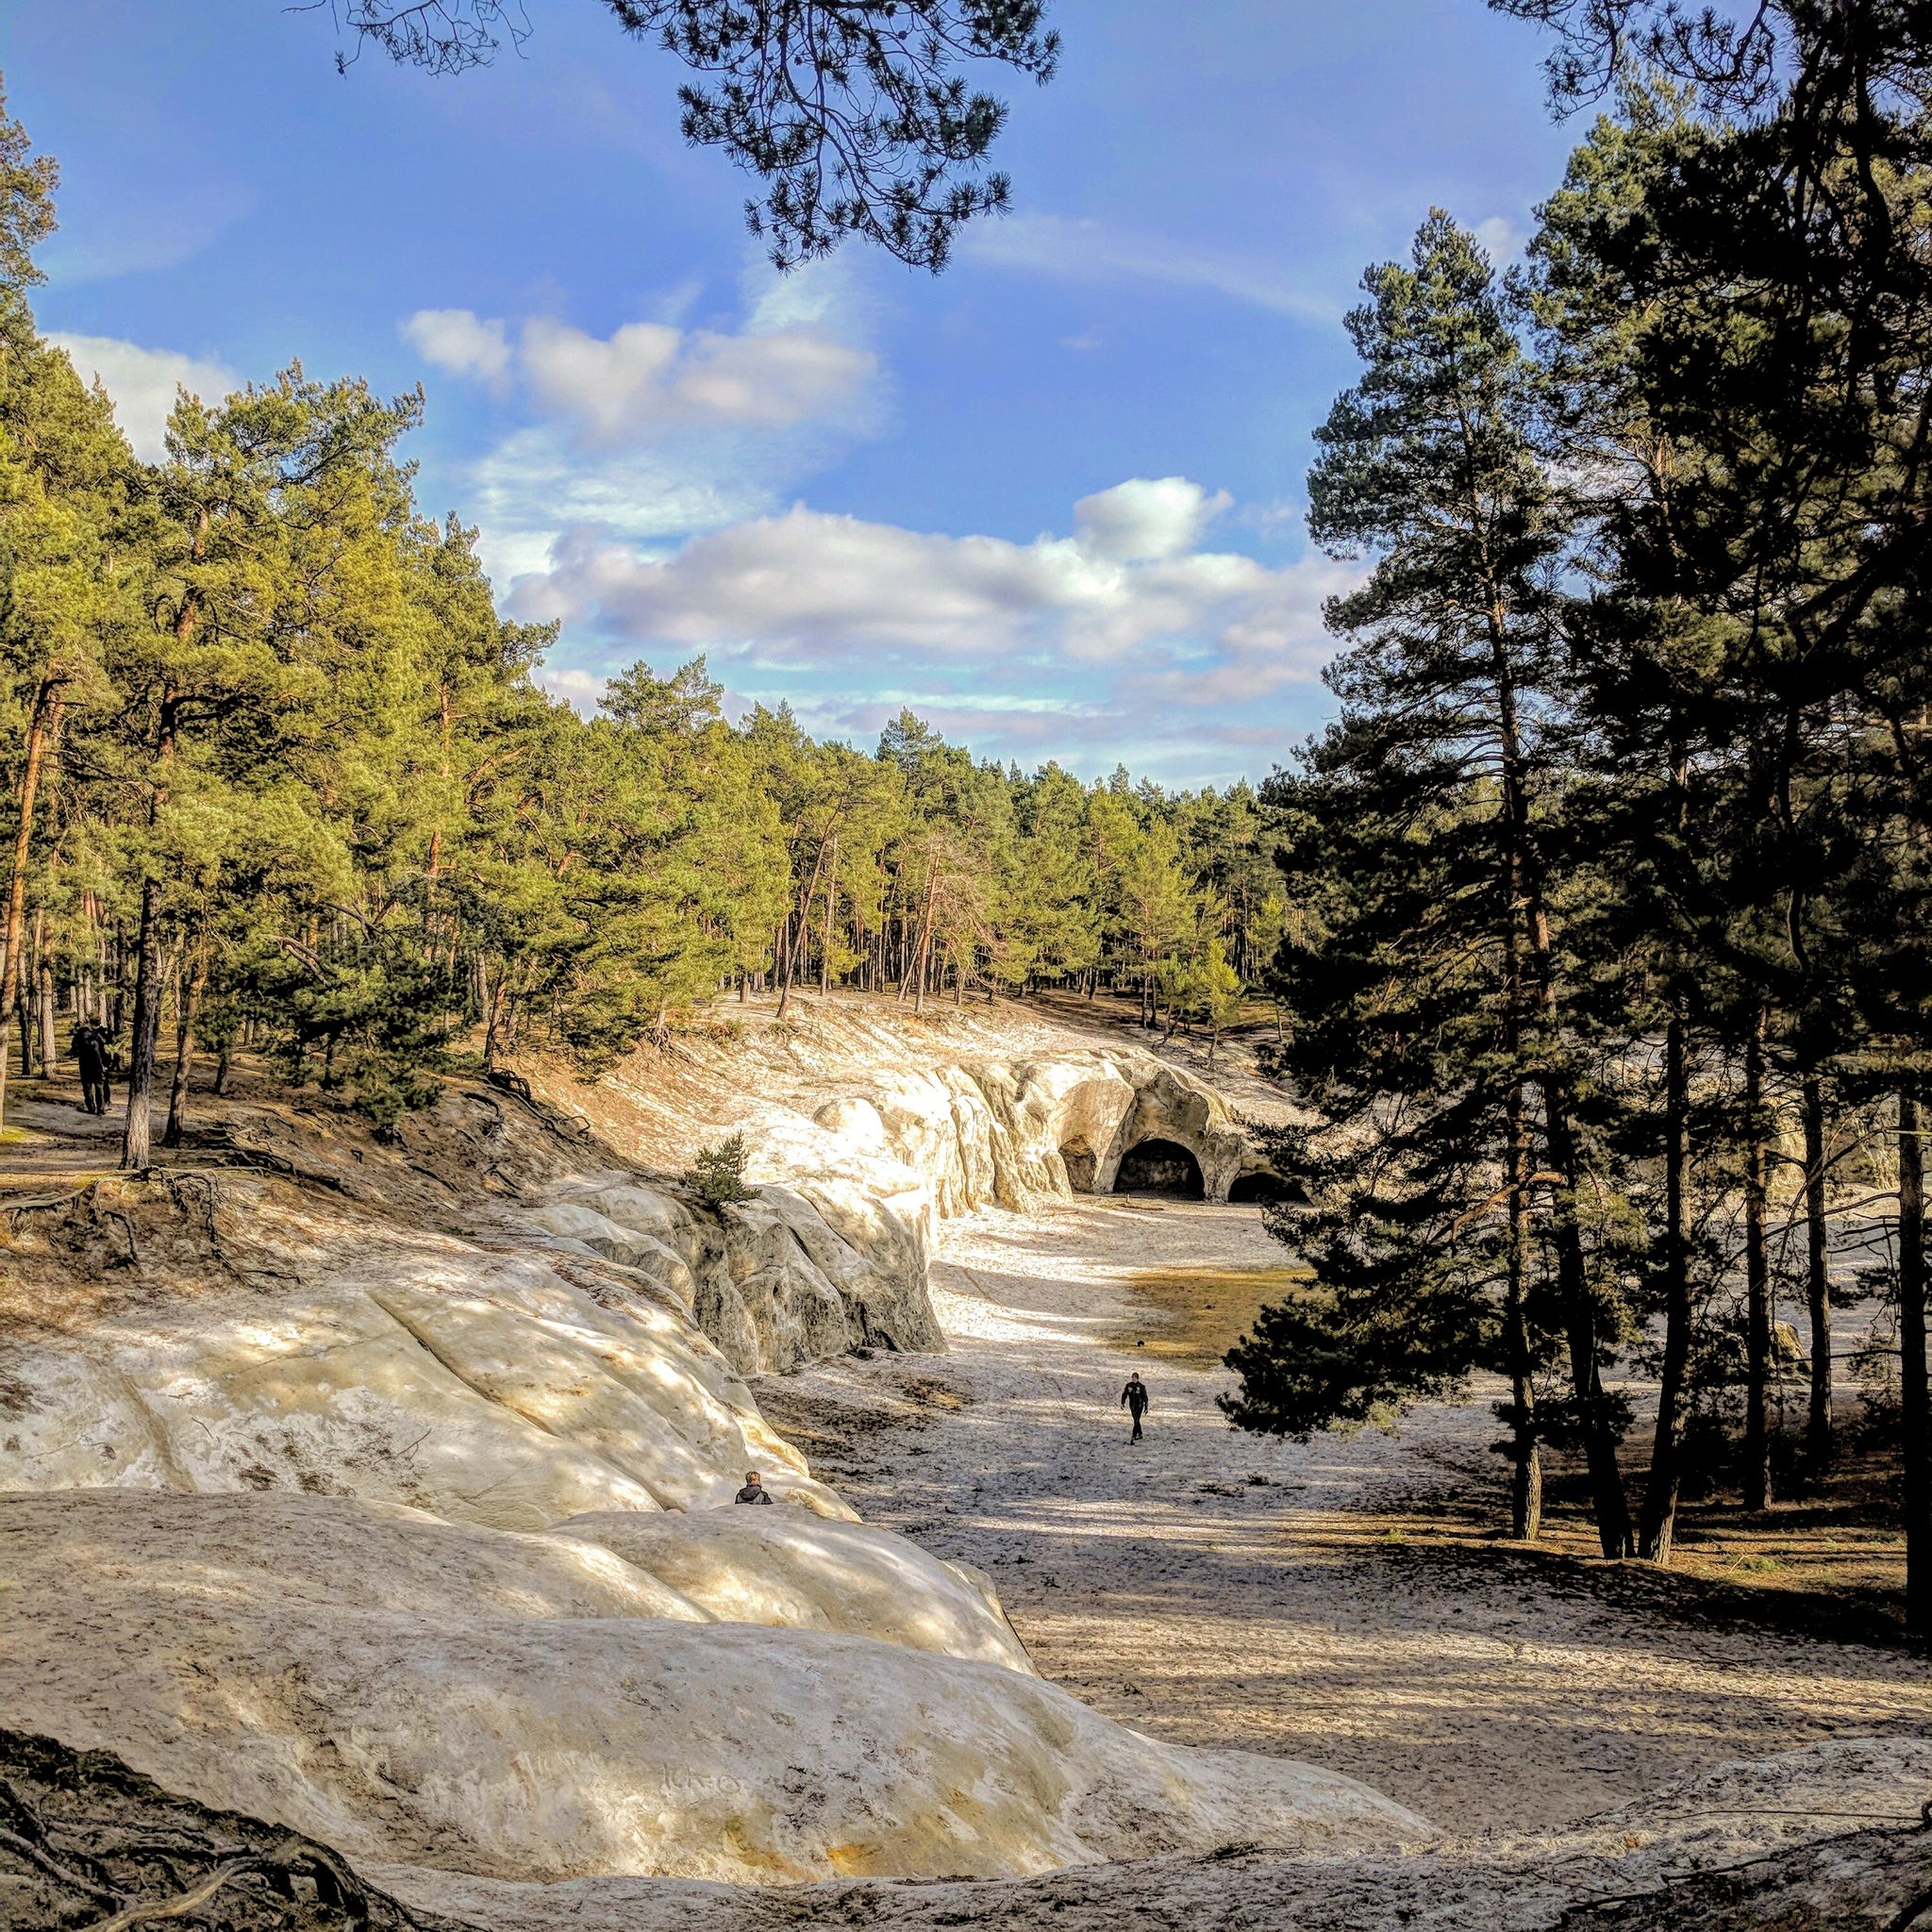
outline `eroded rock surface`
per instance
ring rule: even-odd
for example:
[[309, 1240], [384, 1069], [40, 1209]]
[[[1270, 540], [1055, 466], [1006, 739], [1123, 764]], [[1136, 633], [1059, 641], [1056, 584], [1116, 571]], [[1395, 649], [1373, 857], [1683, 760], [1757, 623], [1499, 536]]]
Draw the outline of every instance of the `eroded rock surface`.
[[80, 1754], [42, 1737], [0, 1730], [10, 1839], [0, 1841], [0, 1929], [22, 1932], [97, 1924], [106, 1911], [139, 1908], [152, 1921], [197, 1897], [191, 1924], [218, 1932], [777, 1932], [779, 1928], [983, 1926], [990, 1932], [1114, 1932], [1123, 1923], [1177, 1932], [1255, 1932], [1260, 1927], [1335, 1932], [1400, 1926], [1433, 1932], [1859, 1932], [1914, 1924], [1932, 1902], [1932, 1833], [1906, 1822], [1928, 1766], [1898, 1743], [1880, 1755], [1839, 1745], [1743, 1767], [1635, 1825], [1606, 1819], [1550, 1840], [1494, 1835], [1391, 1855], [1311, 1848], [1295, 1856], [1249, 1844], [1000, 1882], [906, 1884], [858, 1880], [763, 1891], [690, 1881], [598, 1878], [541, 1884], [360, 1863], [279, 1826], [178, 1796], [106, 1753]]
[[64, 1209], [16, 1218], [13, 1256], [25, 1286], [59, 1265], [70, 1227], [107, 1217], [132, 1229], [131, 1258], [93, 1276], [91, 1300], [63, 1311], [61, 1327], [16, 1324], [0, 1352], [0, 1489], [54, 1490], [103, 1487], [207, 1491], [286, 1490], [407, 1504], [450, 1521], [533, 1530], [591, 1510], [704, 1507], [728, 1501], [749, 1465], [768, 1471], [774, 1491], [824, 1514], [851, 1513], [764, 1424], [746, 1386], [675, 1294], [640, 1271], [530, 1241], [521, 1253], [372, 1215], [350, 1203], [253, 1174], [200, 1177], [187, 1207], [166, 1178], [96, 1183]]
[[[632, 1874], [756, 1883], [944, 1872], [988, 1876], [1144, 1854], [1207, 1849], [1244, 1831], [1281, 1844], [1368, 1844], [1429, 1834], [1424, 1823], [1346, 1777], [1278, 1759], [1167, 1747], [1134, 1734], [1021, 1670], [834, 1630], [704, 1621], [690, 1608], [738, 1531], [683, 1541], [688, 1595], [578, 1533], [534, 1539], [430, 1525], [419, 1545], [400, 1513], [295, 1499], [117, 1496], [0, 1501], [0, 1703], [15, 1724], [117, 1755], [204, 1802], [281, 1822], [358, 1857], [517, 1881]], [[875, 1533], [863, 1553], [834, 1539], [789, 1550], [791, 1587], [821, 1603], [837, 1598], [839, 1562], [872, 1571], [866, 1622], [891, 1618], [876, 1599], [891, 1540]], [[948, 1616], [983, 1648], [956, 1593], [933, 1593], [926, 1637]], [[898, 1568], [908, 1608], [937, 1566], [908, 1550]]]

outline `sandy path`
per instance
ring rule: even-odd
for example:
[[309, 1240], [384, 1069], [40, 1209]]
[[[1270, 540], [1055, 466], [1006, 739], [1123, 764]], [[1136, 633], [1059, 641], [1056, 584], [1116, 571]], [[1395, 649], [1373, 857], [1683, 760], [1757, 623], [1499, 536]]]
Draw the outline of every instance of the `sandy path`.
[[1279, 1263], [1254, 1208], [1075, 1199], [1026, 1219], [994, 1211], [946, 1226], [933, 1280], [952, 1354], [838, 1364], [761, 1390], [778, 1425], [800, 1424], [817, 1457], [869, 1520], [910, 1532], [941, 1555], [979, 1564], [992, 1574], [1041, 1670], [1097, 1707], [1161, 1739], [1281, 1752], [1345, 1770], [1453, 1828], [1541, 1827], [1573, 1822], [1697, 1767], [1784, 1750], [1821, 1737], [1932, 1729], [1932, 1671], [1905, 1656], [1748, 1630], [1669, 1623], [1586, 1586], [1566, 1592], [1503, 1558], [1442, 1565], [1400, 1547], [1335, 1543], [1339, 1521], [1500, 1474], [1487, 1448], [1496, 1427], [1485, 1406], [1424, 1410], [1394, 1440], [1374, 1434], [1299, 1447], [1231, 1432], [1212, 1403], [1227, 1374], [1138, 1357], [1155, 1401], [1145, 1443], [1129, 1447], [1119, 1391], [1136, 1356], [1108, 1342], [1135, 1305], [1119, 1282], [1140, 1267]]

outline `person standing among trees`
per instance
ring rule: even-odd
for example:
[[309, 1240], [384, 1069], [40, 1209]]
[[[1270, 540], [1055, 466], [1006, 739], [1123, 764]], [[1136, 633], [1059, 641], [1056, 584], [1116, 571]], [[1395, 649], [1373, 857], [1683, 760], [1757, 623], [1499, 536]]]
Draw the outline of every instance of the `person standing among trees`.
[[74, 1028], [71, 1045], [82, 1086], [84, 1108], [92, 1115], [105, 1115], [108, 1102], [108, 1044], [100, 1030], [90, 1023]]
[[1148, 1391], [1135, 1371], [1130, 1375], [1122, 1393], [1121, 1406], [1129, 1411], [1132, 1422], [1131, 1442], [1141, 1441], [1143, 1436], [1142, 1419], [1149, 1406]]

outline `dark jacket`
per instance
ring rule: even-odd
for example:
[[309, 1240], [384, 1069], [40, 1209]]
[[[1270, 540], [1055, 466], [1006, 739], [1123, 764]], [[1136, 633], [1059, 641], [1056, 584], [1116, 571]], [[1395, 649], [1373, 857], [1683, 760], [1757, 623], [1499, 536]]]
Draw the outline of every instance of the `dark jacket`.
[[1134, 1379], [1124, 1388], [1121, 1406], [1129, 1409], [1137, 1417], [1145, 1411], [1149, 1405], [1148, 1393], [1143, 1384]]
[[757, 1486], [747, 1485], [736, 1492], [735, 1503], [742, 1505], [770, 1505], [773, 1499], [769, 1491], [761, 1485]]
[[72, 1050], [80, 1076], [84, 1082], [96, 1083], [104, 1079], [107, 1073], [107, 1042], [92, 1026], [76, 1029], [72, 1039]]

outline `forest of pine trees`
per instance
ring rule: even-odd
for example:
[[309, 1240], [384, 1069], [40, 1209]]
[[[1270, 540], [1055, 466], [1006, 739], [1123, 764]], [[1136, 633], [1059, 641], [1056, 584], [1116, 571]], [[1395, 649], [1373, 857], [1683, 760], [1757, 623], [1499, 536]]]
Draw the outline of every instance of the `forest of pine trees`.
[[[1227, 1024], [1249, 986], [1282, 1015], [1273, 1058], [1305, 1113], [1273, 1150], [1310, 1200], [1268, 1210], [1315, 1276], [1235, 1351], [1237, 1424], [1291, 1434], [1381, 1418], [1497, 1372], [1515, 1534], [1537, 1535], [1546, 1453], [1574, 1457], [1604, 1554], [1669, 1561], [1680, 1497], [1718, 1468], [1753, 1509], [1814, 1479], [1834, 1457], [1835, 1400], [1857, 1371], [1901, 1455], [1910, 1623], [1932, 1634], [1922, 1116], [1932, 1102], [1932, 657], [1925, 645], [1932, 530], [1932, 42], [1918, 8], [1878, 0], [1698, 12], [1654, 0], [1491, 0], [1553, 30], [1558, 96], [1602, 102], [1518, 267], [1501, 275], [1470, 232], [1436, 212], [1348, 319], [1361, 374], [1317, 432], [1310, 534], [1363, 575], [1330, 608], [1336, 722], [1260, 789], [1188, 794], [981, 763], [905, 714], [871, 754], [809, 739], [782, 710], [727, 723], [703, 663], [625, 672], [586, 720], [532, 682], [551, 635], [499, 619], [467, 530], [423, 516], [396, 449], [422, 403], [291, 371], [215, 405], [180, 404], [162, 464], [142, 464], [32, 320], [33, 249], [51, 225], [52, 168], [0, 119], [0, 760], [11, 856], [0, 948], [0, 1070], [54, 1063], [62, 1024], [88, 1017], [115, 1030], [126, 1063], [126, 1163], [145, 1164], [150, 1101], [175, 1140], [194, 1073], [246, 1046], [291, 1081], [340, 1090], [381, 1122], [427, 1100], [444, 1073], [529, 1046], [608, 1061], [721, 993], [853, 989], [913, 1004], [1053, 985], [1125, 991], [1149, 1024]], [[1864, 1360], [1848, 1364], [1832, 1320], [1854, 1277], [1878, 1313]], [[1640, 1441], [1616, 1372], [1653, 1370], [1661, 1398]]]
[[1223, 1024], [1275, 947], [1285, 905], [1251, 790], [1171, 795], [1119, 770], [1103, 785], [979, 762], [906, 713], [870, 755], [808, 738], [783, 708], [727, 723], [702, 659], [662, 677], [641, 663], [613, 679], [593, 720], [545, 694], [532, 679], [553, 634], [498, 619], [468, 530], [423, 515], [397, 449], [423, 403], [291, 370], [215, 404], [181, 401], [159, 465], [134, 459], [108, 406], [35, 330], [32, 248], [52, 227], [53, 168], [0, 116], [0, 745], [8, 891], [0, 937], [0, 1121], [7, 1068], [53, 1070], [66, 1026], [86, 1019], [114, 1036], [125, 1080], [125, 1165], [147, 1164], [150, 1111], [176, 1143], [197, 1068], [217, 1082], [243, 1045], [292, 1084], [321, 1083], [385, 1124], [433, 1096], [441, 1074], [521, 1048], [552, 1048], [603, 1065], [720, 993], [853, 987], [920, 1005], [1050, 985], [1134, 995], [1150, 1024]]
[[[1386, 1418], [1485, 1369], [1502, 1376], [1513, 1534], [1537, 1535], [1546, 1449], [1581, 1471], [1602, 1552], [1667, 1561], [1686, 1485], [1732, 1484], [1747, 1510], [1804, 1491], [1833, 1460], [1834, 1397], [1863, 1377], [1869, 1423], [1901, 1450], [1910, 1624], [1932, 1634], [1922, 1127], [1932, 1061], [1932, 656], [1926, 639], [1932, 474], [1932, 256], [1925, 227], [1932, 47], [1909, 8], [1779, 6], [1707, 14], [1625, 0], [1510, 5], [1558, 28], [1555, 84], [1572, 101], [1606, 94], [1517, 269], [1500, 276], [1471, 233], [1432, 213], [1406, 260], [1371, 269], [1349, 326], [1362, 373], [1317, 432], [1310, 533], [1368, 575], [1330, 608], [1338, 721], [1262, 793], [1282, 818], [1285, 874], [1298, 921], [1274, 982], [1290, 1022], [1280, 1069], [1313, 1112], [1275, 1151], [1309, 1180], [1310, 1210], [1274, 1218], [1316, 1270], [1308, 1294], [1270, 1311], [1236, 1355], [1238, 1423], [1285, 1434]], [[1863, 1358], [1834, 1337], [1833, 1314], [1858, 1282], [1876, 1316]], [[1662, 1392], [1640, 1437], [1611, 1370], [1649, 1369]]]

